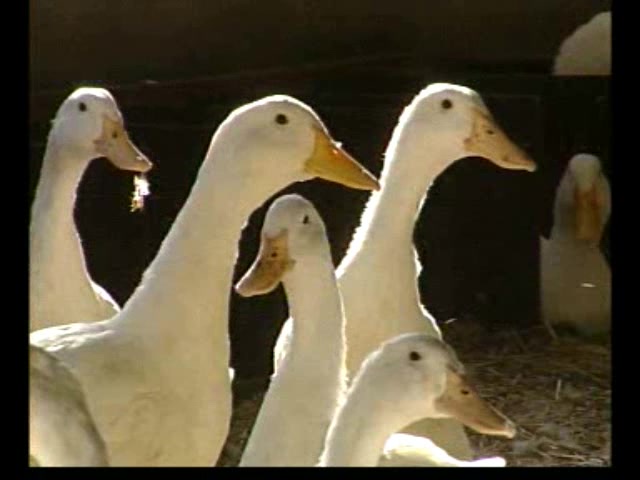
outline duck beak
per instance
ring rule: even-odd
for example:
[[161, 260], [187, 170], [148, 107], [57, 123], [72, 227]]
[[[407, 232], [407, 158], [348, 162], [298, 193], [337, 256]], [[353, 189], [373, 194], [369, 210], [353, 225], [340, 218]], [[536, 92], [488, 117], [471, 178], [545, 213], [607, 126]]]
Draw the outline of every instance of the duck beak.
[[263, 234], [259, 251], [255, 260], [251, 266], [241, 279], [237, 282], [235, 289], [238, 294], [244, 297], [259, 295], [268, 293], [275, 289], [281, 280], [283, 275], [293, 267], [294, 261], [289, 258], [288, 251], [288, 241], [287, 230], [282, 230], [284, 231], [273, 238]]
[[151, 161], [132, 143], [122, 123], [109, 117], [104, 114], [102, 132], [100, 137], [94, 141], [95, 147], [99, 154], [104, 156], [110, 160], [117, 168], [130, 171], [145, 173], [151, 169], [153, 165]]
[[574, 194], [576, 209], [576, 236], [578, 240], [582, 240], [591, 243], [597, 243], [600, 239], [603, 227], [601, 206], [598, 197], [597, 191], [595, 186], [584, 192], [577, 187]]
[[329, 137], [327, 133], [316, 127], [314, 150], [312, 156], [306, 161], [304, 169], [307, 174], [344, 185], [355, 189], [368, 190], [377, 190], [381, 187], [375, 177], [354, 159], [335, 142]]
[[442, 413], [457, 420], [476, 431], [483, 434], [501, 436], [513, 439], [517, 430], [514, 424], [482, 399], [464, 377], [448, 369], [447, 373], [446, 388], [444, 393], [436, 402], [436, 408]]
[[487, 159], [499, 167], [512, 170], [523, 170], [531, 172], [535, 171], [537, 167], [534, 161], [514, 143], [511, 141], [503, 131], [489, 115], [481, 110], [476, 108], [472, 113], [473, 122], [471, 135], [463, 141], [467, 151], [472, 155], [479, 156]]

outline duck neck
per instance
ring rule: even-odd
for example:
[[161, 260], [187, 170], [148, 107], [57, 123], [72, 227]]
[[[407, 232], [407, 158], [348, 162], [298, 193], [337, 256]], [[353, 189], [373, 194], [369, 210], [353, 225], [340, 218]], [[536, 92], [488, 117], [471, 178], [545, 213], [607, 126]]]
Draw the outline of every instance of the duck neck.
[[576, 207], [573, 193], [576, 186], [575, 182], [571, 176], [565, 174], [557, 188], [553, 212], [553, 226], [551, 232], [551, 238], [557, 241], [569, 241], [573, 242], [575, 238], [576, 218], [575, 211]]
[[327, 251], [322, 255], [310, 255], [296, 260], [295, 268], [286, 274], [283, 282], [289, 306], [289, 311], [293, 321], [293, 329], [291, 355], [300, 363], [316, 365], [320, 368], [325, 369], [329, 375], [336, 376], [343, 373], [345, 358], [345, 334], [343, 318], [342, 300], [338, 289], [332, 260], [327, 245]]
[[[269, 188], [259, 182], [247, 182], [245, 178], [225, 169], [232, 162], [222, 161], [223, 157], [236, 156], [232, 146], [218, 143], [215, 135], [187, 201], [179, 213], [155, 258], [144, 274], [142, 280], [116, 321], [124, 321], [123, 328], [145, 339], [154, 348], [189, 355], [192, 360], [207, 362], [223, 367], [226, 375], [229, 359], [228, 312], [231, 283], [241, 232], [251, 213], [280, 188]], [[219, 355], [220, 361], [211, 361], [210, 355]], [[173, 348], [186, 342], [190, 348]]]
[[[381, 190], [372, 193], [362, 216], [361, 224], [355, 235], [345, 259], [354, 259], [360, 256], [370, 256], [371, 249], [380, 254], [390, 254], [395, 256], [394, 252], [402, 251], [405, 255], [412, 252], [414, 225], [424, 203], [429, 189], [435, 180], [450, 164], [444, 151], [439, 151], [434, 145], [422, 144], [418, 149], [400, 137], [392, 151], [387, 160], [381, 176]], [[428, 169], [422, 165], [416, 167], [416, 163], [428, 163]]]
[[[91, 281], [86, 267], [84, 254], [74, 219], [74, 212], [77, 189], [86, 168], [90, 160], [77, 153], [63, 149], [50, 134], [48, 141], [34, 200], [32, 206], [30, 228], [30, 299], [32, 304], [39, 305], [44, 301], [40, 296], [45, 292], [58, 296], [55, 291], [60, 278], [60, 272], [64, 272], [66, 291], [74, 291], [77, 295], [91, 287]], [[39, 322], [36, 315], [30, 315], [33, 330], [44, 326], [34, 324]], [[60, 302], [64, 303], [65, 298], [59, 298]]]
[[[416, 318], [421, 317], [418, 281], [420, 265], [413, 243], [414, 225], [431, 185], [450, 163], [451, 155], [437, 148], [438, 142], [433, 141], [433, 146], [423, 144], [419, 149], [411, 145], [401, 137], [395, 149], [393, 138], [385, 167], [381, 176], [381, 190], [372, 194], [361, 219], [361, 223], [337, 272], [349, 316], [348, 306], [353, 301], [346, 295], [356, 295], [360, 289], [359, 284], [365, 283], [370, 291], [385, 292], [385, 297], [392, 300], [387, 306], [389, 311], [399, 310], [409, 314], [406, 309], [415, 308]], [[371, 275], [370, 270], [385, 271], [386, 275]], [[416, 166], [417, 161], [423, 164]]]
[[385, 398], [383, 391], [379, 390], [372, 392], [363, 382], [356, 380], [350, 390], [346, 401], [338, 410], [329, 428], [321, 461], [321, 466], [376, 466], [389, 436], [400, 430], [411, 422], [399, 418], [400, 415], [393, 413], [398, 408]]

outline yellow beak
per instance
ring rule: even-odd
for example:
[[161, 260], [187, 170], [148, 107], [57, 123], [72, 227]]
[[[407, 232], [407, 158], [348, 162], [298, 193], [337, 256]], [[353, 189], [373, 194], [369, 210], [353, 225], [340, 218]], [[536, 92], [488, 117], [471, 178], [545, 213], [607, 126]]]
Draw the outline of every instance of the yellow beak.
[[464, 142], [467, 151], [471, 154], [485, 158], [500, 167], [513, 170], [523, 170], [531, 172], [536, 170], [536, 165], [516, 144], [512, 142], [492, 118], [480, 109], [473, 109], [473, 122], [472, 133]]
[[355, 189], [370, 190], [378, 190], [380, 187], [377, 179], [330, 138], [327, 133], [319, 129], [315, 129], [315, 141], [313, 155], [305, 162], [305, 172], [310, 175], [341, 184]]
[[447, 379], [445, 392], [436, 402], [436, 407], [443, 413], [458, 420], [465, 425], [482, 434], [502, 436], [512, 439], [516, 434], [516, 426], [499, 412], [484, 401], [461, 375], [449, 370], [447, 374]]
[[276, 288], [283, 276], [289, 269], [293, 267], [294, 261], [289, 258], [288, 251], [288, 246], [287, 231], [286, 230], [274, 237], [270, 237], [263, 235], [259, 251], [255, 260], [249, 269], [237, 283], [235, 287], [236, 292], [244, 297], [265, 294], [270, 292]]
[[153, 164], [133, 143], [130, 139], [122, 123], [104, 115], [103, 118], [103, 127], [101, 135], [94, 143], [98, 152], [110, 160], [119, 169], [144, 173], [152, 168]]

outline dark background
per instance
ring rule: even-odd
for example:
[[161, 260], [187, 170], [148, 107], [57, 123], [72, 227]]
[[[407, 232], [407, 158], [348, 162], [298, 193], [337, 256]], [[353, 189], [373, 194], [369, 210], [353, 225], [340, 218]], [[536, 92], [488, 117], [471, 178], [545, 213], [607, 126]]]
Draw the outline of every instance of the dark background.
[[[233, 108], [268, 94], [287, 93], [313, 105], [338, 140], [376, 175], [381, 171], [383, 153], [400, 111], [421, 88], [434, 81], [456, 82], [478, 90], [506, 132], [532, 155], [540, 167], [536, 174], [506, 172], [477, 157], [456, 163], [434, 184], [414, 234], [424, 268], [420, 281], [423, 300], [440, 322], [452, 317], [479, 322], [494, 328], [524, 326], [538, 322], [538, 237], [550, 230], [553, 191], [571, 154], [586, 150], [600, 155], [609, 174], [609, 78], [550, 78], [551, 62], [563, 38], [598, 12], [610, 9], [611, 1], [579, 0], [539, 0], [532, 2], [505, 0], [426, 2], [417, 0], [375, 1], [182, 1], [178, 0], [98, 1], [67, 0], [30, 2], [30, 63], [31, 199], [37, 181], [49, 123], [59, 103], [77, 86], [90, 84], [108, 87], [119, 101], [133, 140], [157, 164], [151, 175], [152, 193], [144, 213], [128, 213], [132, 179], [101, 159], [92, 163], [79, 190], [76, 217], [91, 275], [122, 304], [132, 292], [189, 193], [214, 129]], [[232, 298], [230, 323], [234, 366], [239, 377], [263, 376], [269, 372], [272, 344], [288, 309], [280, 288], [276, 294], [249, 299]], [[337, 265], [343, 256], [368, 195], [319, 180], [290, 187], [313, 201], [325, 219]], [[253, 215], [243, 235], [236, 277], [246, 269], [257, 249], [258, 233], [267, 204]]]

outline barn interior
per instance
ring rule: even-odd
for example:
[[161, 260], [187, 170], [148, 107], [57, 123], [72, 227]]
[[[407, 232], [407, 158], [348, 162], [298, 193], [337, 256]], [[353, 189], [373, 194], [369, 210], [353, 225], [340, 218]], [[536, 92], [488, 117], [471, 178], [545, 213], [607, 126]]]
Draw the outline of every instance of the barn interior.
[[[242, 0], [192, 1], [89, 2], [66, 0], [57, 2], [30, 2], [29, 55], [30, 202], [34, 197], [51, 121], [59, 104], [76, 87], [88, 85], [107, 87], [118, 101], [131, 137], [156, 166], [149, 175], [151, 193], [142, 212], [130, 212], [131, 178], [104, 161], [94, 161], [83, 177], [76, 203], [75, 217], [90, 273], [122, 306], [133, 292], [187, 198], [214, 130], [233, 108], [266, 95], [284, 92], [313, 106], [345, 148], [376, 176], [381, 172], [387, 144], [401, 111], [424, 86], [439, 81], [469, 86], [480, 93], [499, 124], [539, 165], [534, 175], [500, 170], [478, 157], [471, 157], [450, 167], [431, 188], [414, 230], [414, 243], [423, 267], [418, 280], [422, 302], [437, 320], [445, 339], [456, 349], [480, 392], [519, 426], [519, 434], [513, 441], [468, 432], [478, 455], [502, 455], [510, 466], [610, 466], [611, 441], [610, 336], [586, 339], [570, 331], [550, 332], [541, 319], [540, 241], [551, 236], [555, 192], [571, 156], [580, 153], [596, 154], [610, 183], [610, 71], [554, 74], [556, 58], [563, 42], [598, 13], [611, 10], [610, 0], [565, 0], [461, 2], [379, 1], [353, 0], [349, 2], [277, 0], [261, 3]], [[229, 319], [234, 385], [234, 413], [230, 434], [218, 466], [237, 465], [272, 374], [272, 349], [289, 309], [281, 286], [273, 294], [245, 299], [232, 292]], [[346, 252], [369, 194], [325, 182], [304, 182], [277, 194], [297, 192], [313, 202], [325, 221], [336, 267]], [[239, 245], [234, 282], [246, 271], [258, 251], [261, 225], [272, 198], [250, 217]], [[598, 246], [609, 262], [609, 223]]]

